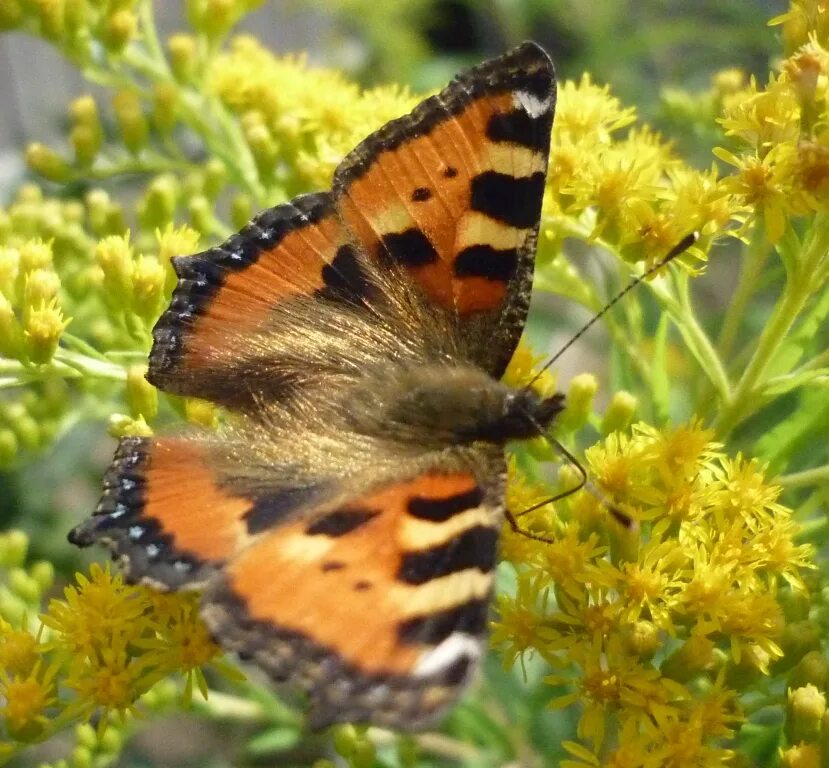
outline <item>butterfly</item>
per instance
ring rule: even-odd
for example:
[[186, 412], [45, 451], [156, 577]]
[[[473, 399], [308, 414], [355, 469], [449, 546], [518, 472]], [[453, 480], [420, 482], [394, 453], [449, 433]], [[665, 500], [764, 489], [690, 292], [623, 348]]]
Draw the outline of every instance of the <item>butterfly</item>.
[[529, 42], [457, 76], [446, 88], [367, 137], [338, 165], [331, 191], [303, 195], [261, 213], [220, 246], [172, 260], [178, 281], [169, 306], [154, 327], [147, 379], [167, 393], [208, 399], [232, 414], [221, 431], [122, 438], [103, 482], [102, 498], [94, 514], [68, 535], [74, 545], [107, 544], [130, 578], [165, 590], [200, 589], [202, 617], [220, 645], [307, 694], [312, 728], [345, 721], [408, 729], [429, 725], [456, 700], [476, 670], [485, 642], [499, 534], [504, 521], [505, 443], [543, 434], [564, 406], [564, 396], [542, 397], [529, 388], [513, 389], [499, 381], [520, 339], [528, 310], [556, 96], [554, 67], [543, 49]]

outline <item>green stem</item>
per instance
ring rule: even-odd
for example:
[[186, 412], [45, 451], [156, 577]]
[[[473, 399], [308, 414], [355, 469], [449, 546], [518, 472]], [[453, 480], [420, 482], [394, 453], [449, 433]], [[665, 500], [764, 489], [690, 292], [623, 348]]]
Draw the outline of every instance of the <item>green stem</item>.
[[648, 284], [664, 309], [669, 313], [686, 345], [713, 386], [721, 401], [727, 401], [731, 391], [731, 383], [718, 355], [709, 337], [698, 321], [693, 309], [688, 288], [688, 273], [682, 273], [677, 280], [677, 297], [672, 296], [664, 284], [656, 279]]
[[718, 343], [719, 353], [722, 359], [728, 359], [730, 355], [739, 330], [744, 320], [745, 312], [751, 298], [755, 293], [769, 255], [769, 249], [765, 234], [764, 228], [760, 226], [755, 226], [751, 241], [743, 253], [741, 269], [738, 284], [733, 295], [730, 300], [724, 317]]
[[125, 381], [126, 373], [123, 367], [90, 356], [64, 349], [58, 349], [52, 361], [44, 366], [27, 366], [17, 360], [0, 359], [0, 389], [21, 386], [33, 382], [50, 380], [56, 378], [90, 378], [114, 381]]
[[804, 246], [801, 254], [796, 254], [793, 260], [797, 260], [787, 272], [788, 278], [782, 294], [761, 334], [754, 351], [743, 374], [719, 415], [715, 424], [721, 437], [727, 436], [734, 428], [756, 410], [755, 395], [763, 386], [763, 377], [779, 348], [816, 287], [815, 277], [819, 266], [829, 249], [829, 228], [824, 216], [818, 215], [812, 225], [809, 240]]
[[822, 466], [777, 477], [775, 482], [786, 488], [794, 488], [821, 484], [829, 481], [829, 465], [822, 465]]
[[151, 57], [156, 61], [163, 64], [166, 71], [167, 77], [171, 77], [171, 73], [158, 38], [154, 14], [154, 4], [153, 0], [143, 0], [139, 9], [139, 16], [144, 37], [145, 44]]
[[[804, 541], [817, 540], [816, 534], [821, 534], [829, 525], [829, 520], [825, 515], [810, 519], [800, 523], [799, 529], [796, 533], [796, 537], [798, 541]], [[824, 537], [821, 535], [820, 537], [821, 541]]]

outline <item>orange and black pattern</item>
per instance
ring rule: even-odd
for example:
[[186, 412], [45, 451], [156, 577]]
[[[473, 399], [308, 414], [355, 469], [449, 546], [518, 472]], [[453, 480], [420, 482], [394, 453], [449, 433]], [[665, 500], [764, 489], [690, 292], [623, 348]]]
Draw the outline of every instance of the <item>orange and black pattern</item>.
[[544, 187], [556, 93], [552, 67], [548, 58], [534, 45], [526, 44], [507, 56], [485, 64], [456, 78], [445, 90], [421, 103], [411, 114], [393, 121], [362, 142], [343, 162], [335, 174], [334, 194], [344, 222], [371, 259], [403, 267], [433, 302], [456, 313], [461, 325], [469, 324], [468, 353], [494, 376], [501, 376], [520, 337], [529, 302], [535, 246]]
[[331, 192], [304, 195], [262, 213], [240, 232], [203, 253], [173, 259], [178, 281], [170, 306], [155, 326], [147, 379], [169, 393], [206, 398], [230, 410], [220, 433], [121, 439], [94, 515], [73, 529], [69, 539], [80, 547], [103, 542], [124, 565], [127, 577], [163, 589], [202, 588], [202, 616], [220, 644], [306, 692], [313, 726], [354, 721], [406, 729], [426, 727], [456, 700], [470, 680], [483, 653], [500, 529], [504, 518], [505, 444], [542, 435], [564, 406], [563, 395], [542, 396], [528, 388], [513, 391], [499, 380], [520, 338], [527, 313], [556, 94], [552, 63], [538, 45], [528, 44], [458, 76], [447, 88], [365, 139], [337, 168]]
[[456, 689], [467, 680], [481, 652], [480, 639], [485, 632], [501, 516], [485, 500], [485, 491], [469, 473], [430, 470], [415, 478], [380, 487], [316, 518], [287, 524], [264, 535], [234, 560], [208, 590], [205, 620], [225, 645], [250, 655], [276, 679], [307, 677], [315, 726], [343, 720], [366, 720], [389, 725], [427, 723], [454, 698]]
[[154, 343], [149, 366], [149, 381], [169, 392], [205, 398], [232, 407], [245, 402], [251, 393], [240, 381], [260, 383], [256, 389], [271, 394], [278, 392], [280, 382], [263, 382], [245, 364], [245, 336], [266, 329], [275, 305], [299, 297], [339, 301], [361, 301], [368, 287], [354, 247], [350, 244], [327, 193], [301, 195], [290, 202], [265, 211], [223, 243], [198, 255], [174, 257], [173, 265], [179, 279], [170, 305], [153, 330]]

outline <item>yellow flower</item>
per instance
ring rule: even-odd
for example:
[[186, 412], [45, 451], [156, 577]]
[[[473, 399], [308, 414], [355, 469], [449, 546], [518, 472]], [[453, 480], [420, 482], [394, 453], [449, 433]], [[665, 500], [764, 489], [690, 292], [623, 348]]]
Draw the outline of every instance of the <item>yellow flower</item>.
[[103, 568], [97, 563], [90, 567], [90, 579], [80, 573], [76, 574], [77, 586], [67, 586], [64, 590], [64, 600], [51, 599], [47, 612], [41, 617], [44, 624], [56, 632], [49, 642], [51, 646], [65, 649], [79, 657], [94, 656], [103, 643], [112, 635], [139, 637], [147, 626], [145, 615], [150, 605], [149, 592], [143, 588], [125, 585], [120, 574], [112, 574], [108, 564]]
[[28, 674], [22, 675], [10, 674], [10, 670], [0, 668], [0, 699], [4, 702], [0, 710], [10, 736], [19, 741], [31, 741], [39, 737], [48, 721], [46, 710], [55, 700], [54, 679], [57, 669], [53, 666], [43, 670], [41, 664], [37, 663]]
[[123, 714], [133, 710], [136, 699], [163, 676], [149, 669], [145, 659], [133, 656], [128, 648], [131, 638], [121, 632], [109, 635], [107, 643], [94, 654], [90, 654], [84, 661], [74, 658], [64, 684], [77, 693], [77, 699], [71, 707], [75, 712], [89, 714], [100, 707], [104, 712], [104, 718], [109, 711], [117, 711]]
[[515, 388], [528, 387], [532, 382], [532, 387], [541, 397], [551, 397], [556, 391], [556, 376], [548, 369], [539, 375], [538, 371], [546, 360], [542, 357], [534, 355], [529, 346], [522, 340], [517, 347], [503, 376], [504, 383]]
[[713, 151], [720, 159], [736, 168], [737, 172], [722, 181], [723, 187], [727, 192], [736, 196], [752, 209], [764, 221], [767, 238], [774, 244], [782, 237], [788, 218], [805, 212], [806, 206], [795, 185], [798, 159], [796, 149], [793, 144], [777, 144], [762, 156], [754, 154], [739, 157], [720, 147]]
[[0, 668], [10, 674], [23, 675], [28, 675], [37, 663], [41, 651], [37, 637], [27, 630], [25, 619], [21, 629], [14, 629], [6, 622], [0, 619]]
[[747, 90], [732, 96], [726, 100], [722, 118], [718, 121], [724, 127], [726, 136], [736, 136], [744, 142], [761, 157], [777, 145], [794, 143], [799, 135], [800, 107], [795, 93], [787, 79], [773, 76], [764, 90], [759, 90], [753, 78]]
[[584, 74], [578, 83], [568, 80], [561, 84], [558, 95], [557, 111], [554, 129], [556, 136], [567, 136], [575, 140], [587, 139], [593, 144], [609, 144], [613, 133], [633, 123], [636, 119], [635, 108], [622, 108], [620, 101], [610, 95], [609, 87], [594, 84], [589, 74]]

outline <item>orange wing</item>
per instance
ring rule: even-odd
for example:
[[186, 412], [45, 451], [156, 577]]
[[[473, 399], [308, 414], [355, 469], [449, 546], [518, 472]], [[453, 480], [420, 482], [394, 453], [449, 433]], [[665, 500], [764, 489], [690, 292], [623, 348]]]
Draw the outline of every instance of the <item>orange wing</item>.
[[519, 339], [526, 315], [532, 279], [535, 245], [545, 181], [556, 93], [552, 64], [543, 50], [530, 42], [458, 77], [445, 90], [421, 103], [411, 114], [391, 122], [362, 142], [343, 162], [335, 174], [334, 195], [343, 220], [370, 258], [378, 264], [404, 270], [429, 300], [457, 316], [471, 358], [499, 378]]
[[368, 721], [386, 726], [413, 728], [431, 721], [458, 696], [476, 665], [484, 636], [501, 520], [499, 492], [486, 494], [470, 472], [444, 472], [434, 469], [414, 478], [385, 485], [315, 517], [291, 522], [263, 535], [229, 564], [205, 593], [204, 619], [224, 645], [252, 658], [276, 679], [296, 682], [308, 691], [312, 706], [311, 721], [317, 728], [335, 721]]
[[309, 499], [308, 494], [297, 491], [253, 496], [230, 489], [230, 483], [220, 475], [206, 443], [183, 437], [155, 438], [128, 437], [121, 440], [111, 465], [104, 479], [102, 497], [93, 516], [76, 527], [69, 535], [69, 540], [80, 547], [104, 542], [123, 563], [130, 581], [146, 581], [162, 588], [176, 589], [185, 586], [201, 586], [212, 574], [252, 542], [255, 535]]
[[247, 403], [254, 391], [278, 396], [290, 389], [291, 382], [265, 375], [248, 344], [251, 335], [266, 329], [276, 305], [298, 298], [348, 301], [360, 303], [369, 287], [355, 250], [350, 244], [328, 194], [310, 194], [266, 211], [222, 244], [196, 256], [176, 257], [173, 262], [179, 280], [170, 305], [154, 328], [148, 380], [168, 392], [201, 397], [233, 407]]

